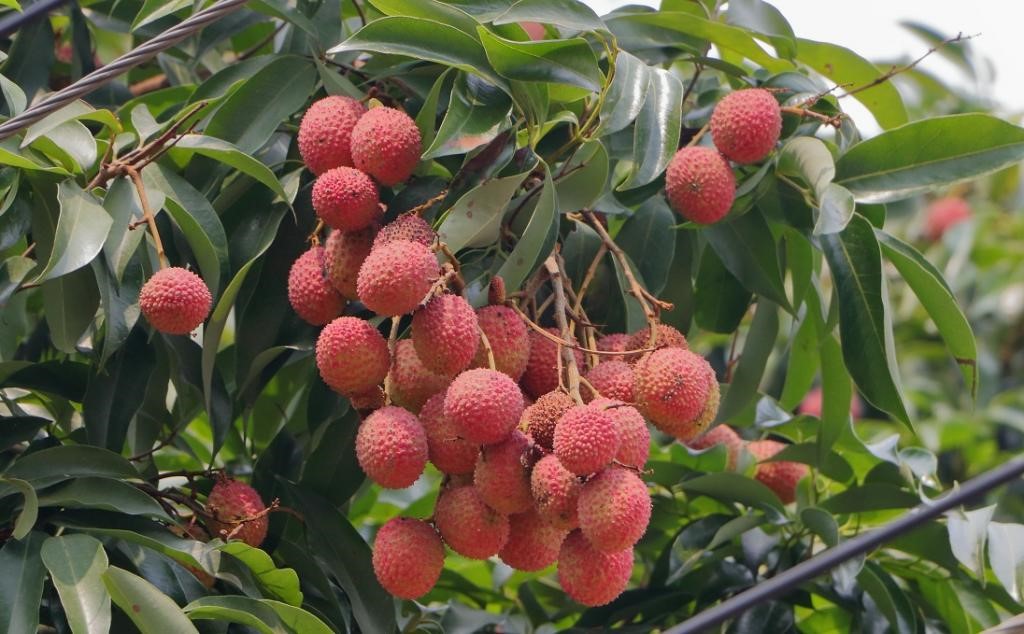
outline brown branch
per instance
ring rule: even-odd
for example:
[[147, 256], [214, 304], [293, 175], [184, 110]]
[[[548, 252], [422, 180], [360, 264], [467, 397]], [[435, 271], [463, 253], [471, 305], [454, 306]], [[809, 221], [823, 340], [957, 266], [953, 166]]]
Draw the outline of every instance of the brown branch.
[[480, 335], [480, 343], [484, 348], [488, 361], [488, 365], [491, 370], [496, 370], [496, 364], [493, 349], [485, 332], [479, 323], [477, 328]]
[[139, 173], [134, 167], [129, 166], [125, 166], [125, 170], [132, 180], [137, 191], [144, 214], [157, 254], [161, 270], [167, 268], [169, 263], [164, 250], [163, 244], [158, 231], [154, 215], [150, 207], [143, 182]]
[[447, 196], [450, 190], [446, 189], [442, 189], [438, 194], [407, 211], [406, 214], [419, 216], [420, 215], [434, 205], [443, 201]]
[[841, 126], [845, 114], [841, 113], [832, 116], [814, 111], [808, 108], [796, 106], [788, 106], [780, 109], [783, 113], [794, 114], [798, 116], [816, 119], [825, 125], [831, 126], [837, 129]]
[[[400, 322], [401, 320], [401, 315], [392, 316], [392, 321], [388, 341], [389, 357], [394, 361]], [[391, 374], [390, 372], [385, 376], [384, 389], [385, 405], [392, 405], [392, 395]]]
[[[555, 318], [564, 340], [572, 341], [573, 337], [566, 316], [568, 309], [563, 285], [563, 273], [554, 253], [544, 261], [544, 267], [548, 273], [555, 298]], [[582, 397], [580, 391], [580, 373], [573, 350], [568, 346], [560, 346], [560, 357], [566, 365], [569, 392], [576, 402], [582, 404]]]
[[607, 351], [590, 348], [565, 340], [551, 333], [531, 319], [515, 302], [509, 304], [515, 312], [525, 321], [528, 327], [549, 340], [561, 346], [575, 349], [587, 354], [602, 356], [628, 356], [636, 354], [640, 354], [653, 351], [655, 348], [648, 348], [620, 351]]
[[894, 66], [888, 71], [867, 84], [854, 88], [839, 96], [839, 98], [847, 97], [872, 88], [888, 81], [893, 77], [901, 73], [906, 72], [914, 68], [928, 57], [939, 50], [949, 45], [960, 42], [969, 40], [980, 34], [966, 36], [961, 32], [955, 36], [944, 40], [935, 46], [929, 49], [922, 55], [910, 63], [904, 66]]

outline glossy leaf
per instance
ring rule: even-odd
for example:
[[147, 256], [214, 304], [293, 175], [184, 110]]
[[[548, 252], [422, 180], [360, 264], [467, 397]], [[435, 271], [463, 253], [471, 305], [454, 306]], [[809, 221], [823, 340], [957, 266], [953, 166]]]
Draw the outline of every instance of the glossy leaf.
[[[616, 236], [616, 242], [627, 254], [635, 265], [647, 289], [656, 295], [661, 293], [669, 282], [669, 268], [675, 252], [675, 236], [672, 228], [675, 223], [675, 215], [660, 196], [644, 202], [622, 226]], [[561, 207], [564, 211], [574, 207]]]
[[33, 531], [23, 540], [8, 540], [0, 550], [0, 569], [3, 573], [0, 577], [0, 629], [8, 634], [36, 634], [39, 623], [40, 606], [46, 573], [40, 557], [40, 552], [43, 542], [49, 538], [44, 532]]
[[113, 601], [132, 621], [143, 634], [158, 634], [170, 631], [180, 634], [199, 634], [197, 630], [178, 606], [155, 586], [146, 580], [123, 569], [111, 566], [102, 575], [102, 579]]
[[731, 0], [726, 15], [727, 22], [736, 26], [743, 27], [751, 31], [767, 36], [768, 41], [772, 43], [779, 55], [791, 59], [796, 53], [796, 40], [792, 27], [780, 11], [770, 4], [762, 0]]
[[985, 547], [989, 534], [988, 529], [996, 507], [992, 505], [969, 511], [957, 510], [947, 513], [947, 524], [951, 548], [958, 561], [974, 574], [978, 576], [983, 576], [985, 571]]
[[423, 159], [429, 159], [458, 154], [464, 154], [493, 140], [507, 124], [512, 106], [511, 101], [505, 93], [483, 82], [479, 78], [463, 73], [457, 77], [452, 88], [446, 115], [431, 144], [423, 153]]
[[20, 479], [0, 476], [0, 482], [12, 487], [23, 496], [22, 508], [15, 522], [11, 535], [18, 540], [24, 539], [30, 532], [37, 521], [39, 505], [38, 498], [35, 490], [29, 482]]
[[520, 42], [503, 38], [481, 26], [478, 33], [488, 60], [498, 74], [510, 80], [547, 82], [571, 85], [590, 91], [600, 90], [603, 80], [597, 60], [589, 44], [582, 38]]
[[648, 184], [664, 172], [678, 148], [681, 127], [683, 85], [675, 76], [663, 69], [651, 68], [648, 74], [647, 94], [642, 107], [636, 118], [633, 146], [633, 168], [627, 180], [616, 188], [622, 190]]
[[745, 505], [772, 509], [782, 512], [783, 508], [781, 502], [773, 492], [760, 482], [737, 473], [724, 472], [704, 475], [682, 482], [680, 486], [687, 492], [705, 495], [724, 501], [733, 502], [738, 502]]
[[302, 606], [303, 595], [299, 588], [299, 579], [294, 570], [290, 568], [278, 568], [268, 554], [261, 549], [250, 546], [243, 541], [233, 540], [219, 547], [220, 551], [231, 555], [247, 566], [252, 572], [261, 588], [270, 595], [278, 598], [290, 605], [297, 606]]
[[714, 250], [709, 248], [702, 252], [696, 279], [694, 293], [695, 308], [694, 317], [699, 327], [713, 332], [726, 333], [734, 332], [739, 326], [749, 307], [753, 294], [743, 286], [724, 265]]
[[703, 230], [710, 245], [715, 251], [725, 266], [747, 289], [772, 301], [790, 311], [790, 305], [785, 293], [780, 266], [774, 244], [764, 238], [771, 233], [767, 223], [759, 213], [748, 213], [732, 220], [722, 221]]
[[84, 400], [82, 413], [86, 428], [86, 435], [91, 443], [118, 452], [122, 450], [130, 423], [142, 403], [149, 378], [155, 364], [155, 357], [142, 332], [137, 332], [105, 368], [92, 378]]
[[539, 262], [547, 255], [543, 250], [548, 241], [548, 237], [554, 227], [559, 213], [555, 191], [550, 172], [546, 171], [544, 182], [537, 196], [537, 203], [522, 235], [498, 272], [509, 287], [516, 288], [525, 280]]
[[745, 340], [741, 355], [733, 371], [728, 391], [723, 396], [716, 420], [721, 421], [731, 420], [747, 407], [756, 396], [769, 356], [773, 350], [779, 329], [778, 308], [770, 302], [759, 302]]
[[625, 51], [620, 51], [616, 57], [615, 73], [602, 108], [600, 118], [601, 122], [600, 131], [606, 134], [611, 134], [625, 128], [639, 116], [647, 96], [647, 90], [650, 80], [651, 69], [637, 57]]
[[454, 27], [474, 38], [477, 36], [476, 30], [479, 22], [463, 10], [435, 0], [370, 0], [370, 4], [384, 15], [420, 18], [434, 21]]
[[570, 30], [581, 31], [591, 31], [606, 30], [603, 22], [592, 9], [584, 4], [573, 0], [518, 0], [505, 12], [492, 20], [496, 24], [502, 24], [525, 21], [532, 21], [544, 24], [553, 24]]
[[156, 500], [133, 485], [112, 478], [82, 476], [70, 480], [66, 483], [51, 487], [39, 494], [39, 505], [43, 507], [92, 508], [119, 512], [128, 515], [137, 515], [159, 519], [170, 519]]
[[112, 224], [112, 220], [95, 197], [84, 191], [72, 181], [64, 181], [59, 185], [57, 195], [60, 208], [60, 214], [48, 261], [42, 270], [30, 282], [36, 284], [63, 276], [87, 265], [101, 250]]
[[560, 211], [569, 212], [590, 208], [605, 190], [609, 169], [609, 158], [608, 153], [601, 141], [591, 141], [581, 145], [570, 160], [563, 164], [556, 186]]
[[284, 190], [280, 182], [271, 170], [262, 163], [243, 152], [238, 148], [224, 140], [195, 134], [181, 136], [170, 151], [172, 155], [183, 158], [193, 153], [208, 157], [230, 166], [262, 183], [285, 201], [290, 203], [289, 197]]
[[111, 603], [110, 596], [102, 582], [102, 574], [108, 567], [108, 559], [101, 543], [91, 536], [78, 534], [47, 538], [41, 549], [41, 556], [59, 596], [73, 634], [104, 634], [109, 631], [111, 623]]
[[[27, 455], [18, 460], [5, 472], [4, 476], [26, 480], [38, 490], [69, 479], [90, 476], [119, 479], [137, 479], [139, 474], [129, 461], [115, 453], [99, 447], [67, 445], [40, 450]], [[0, 487], [0, 495], [6, 495], [13, 491], [8, 487]]]
[[824, 510], [816, 507], [807, 507], [800, 510], [800, 519], [802, 523], [819, 537], [825, 544], [828, 548], [835, 547], [839, 542], [839, 530], [836, 521], [831, 514]]

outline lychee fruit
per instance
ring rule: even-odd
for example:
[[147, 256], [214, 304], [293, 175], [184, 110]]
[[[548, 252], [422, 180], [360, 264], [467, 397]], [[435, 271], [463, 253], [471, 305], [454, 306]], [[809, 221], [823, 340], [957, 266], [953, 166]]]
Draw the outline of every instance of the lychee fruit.
[[384, 406], [385, 402], [385, 397], [383, 389], [379, 386], [375, 386], [366, 392], [352, 395], [348, 397], [351, 404], [352, 408], [358, 411], [369, 411], [378, 409]]
[[176, 335], [187, 334], [201, 325], [209, 313], [212, 305], [212, 297], [206, 285], [198, 275], [182, 267], [170, 267], [159, 270], [142, 286], [139, 297], [140, 310], [152, 326], [161, 333]]
[[808, 472], [808, 467], [801, 463], [782, 461], [771, 462], [767, 460], [773, 457], [787, 446], [783, 443], [771, 440], [760, 440], [747, 443], [746, 448], [758, 462], [755, 474], [755, 478], [774, 492], [785, 505], [795, 501], [797, 484]]
[[625, 402], [632, 402], [634, 398], [634, 371], [630, 364], [621, 360], [604, 360], [585, 374], [586, 381], [598, 392], [594, 394], [590, 388], [586, 387], [582, 390], [585, 400], [590, 400], [601, 396]]
[[630, 349], [626, 346], [631, 336], [624, 333], [616, 333], [603, 336], [597, 339], [596, 346], [597, 350], [605, 352], [623, 352]]
[[488, 284], [488, 291], [487, 296], [489, 305], [501, 305], [505, 303], [507, 297], [505, 281], [501, 275], [494, 275], [490, 280]]
[[451, 377], [436, 373], [424, 366], [416, 352], [412, 340], [403, 339], [396, 342], [394, 357], [389, 375], [392, 398], [394, 403], [414, 413], [418, 413], [429, 398], [444, 391], [451, 382]]
[[738, 463], [740, 452], [745, 444], [743, 440], [729, 425], [721, 424], [687, 442], [687, 446], [696, 450], [704, 450], [720, 444], [725, 446], [727, 451], [727, 470], [735, 470]]
[[972, 210], [967, 201], [957, 195], [934, 200], [928, 207], [926, 214], [924, 233], [928, 240], [934, 242], [940, 240], [947, 230], [956, 225], [969, 219], [972, 215]]
[[499, 552], [499, 556], [505, 564], [518, 570], [531, 572], [541, 570], [555, 563], [558, 557], [561, 545], [567, 534], [567, 530], [554, 526], [542, 519], [536, 511], [532, 508], [524, 512], [509, 517], [510, 529], [509, 539]]
[[782, 118], [779, 104], [770, 91], [764, 89], [750, 88], [733, 92], [725, 97], [715, 106], [710, 121], [710, 130], [714, 145], [727, 158], [737, 163], [744, 164], [759, 162], [770, 154], [779, 138], [782, 125]]
[[701, 434], [710, 427], [715, 420], [717, 416], [721, 398], [720, 387], [713, 375], [709, 380], [709, 394], [704, 407], [700, 415], [695, 419], [691, 425], [684, 426], [676, 430], [675, 437], [682, 442], [686, 442]]
[[688, 220], [701, 224], [712, 224], [719, 221], [728, 214], [735, 196], [736, 186], [734, 174], [725, 159], [714, 149], [699, 146], [681, 148], [672, 159], [666, 171], [666, 195], [673, 209]]
[[[519, 381], [526, 369], [530, 351], [530, 340], [527, 327], [522, 319], [513, 309], [498, 305], [492, 305], [476, 310], [479, 327], [486, 336], [494, 357], [495, 369], [509, 375], [514, 381]], [[490, 367], [486, 349], [481, 343], [470, 367]]]
[[357, 293], [359, 300], [368, 308], [381, 316], [394, 316], [413, 312], [423, 300], [439, 275], [439, 268], [436, 258], [429, 248], [419, 243], [397, 240], [372, 249], [360, 268], [357, 280]]
[[554, 453], [565, 468], [577, 475], [588, 475], [599, 471], [609, 464], [616, 456], [620, 443], [619, 431], [615, 422], [608, 413], [599, 408], [577, 406], [567, 411], [559, 420], [555, 428], [553, 444]]
[[542, 395], [531, 405], [525, 409], [521, 419], [520, 426], [531, 438], [534, 443], [548, 451], [553, 450], [554, 431], [558, 421], [565, 412], [576, 406], [576, 402], [567, 393], [556, 390]]
[[327, 171], [318, 177], [313, 186], [311, 195], [313, 208], [317, 215], [321, 219], [331, 228], [346, 232], [363, 230], [377, 223], [383, 214], [380, 204], [379, 193], [375, 184], [365, 173], [351, 167], [337, 167]]
[[384, 381], [390, 366], [390, 356], [386, 340], [369, 322], [355, 317], [339, 317], [331, 322], [321, 332], [316, 343], [316, 361], [321, 376], [327, 385], [343, 395], [359, 395], [367, 392]]
[[444, 414], [459, 432], [459, 436], [477, 444], [494, 444], [502, 441], [514, 430], [524, 410], [523, 397], [518, 385], [503, 373], [488, 369], [470, 369], [457, 376], [447, 390], [444, 405]]
[[459, 486], [442, 490], [436, 504], [434, 514], [435, 523], [444, 541], [456, 552], [471, 559], [486, 559], [498, 553], [508, 540], [510, 530], [508, 517], [494, 510], [487, 505], [473, 486]]
[[[811, 391], [807, 393], [803, 400], [797, 408], [797, 412], [801, 414], [813, 416], [821, 418], [823, 413], [823, 391], [820, 386], [816, 386]], [[851, 417], [858, 418], [862, 416], [862, 407], [860, 402], [855, 395], [851, 395], [851, 399], [849, 411]]]
[[544, 25], [538, 22], [532, 21], [521, 21], [520, 25], [526, 33], [530, 40], [537, 41], [547, 39], [546, 31]]
[[298, 315], [309, 324], [320, 326], [326, 324], [340, 314], [344, 307], [344, 300], [326, 277], [326, 260], [324, 247], [314, 246], [302, 254], [293, 264], [290, 270], [288, 281], [288, 296], [290, 304]]
[[369, 174], [385, 186], [394, 186], [408, 180], [419, 161], [421, 149], [421, 136], [414, 120], [402, 111], [386, 107], [377, 107], [370, 110], [359, 119], [352, 131], [351, 152], [355, 167]]
[[619, 432], [620, 440], [619, 448], [614, 459], [621, 464], [632, 467], [641, 468], [645, 465], [648, 459], [650, 450], [650, 434], [645, 420], [636, 408], [622, 402], [605, 398], [599, 398], [591, 401], [590, 406], [602, 410], [615, 421]]
[[397, 240], [404, 240], [419, 243], [429, 247], [433, 246], [436, 235], [429, 223], [418, 215], [407, 213], [399, 216], [381, 229], [374, 241], [374, 247]]
[[[557, 389], [559, 385], [559, 367], [565, 368], [559, 358], [561, 345], [535, 331], [531, 330], [529, 334], [529, 355], [526, 369], [520, 381], [525, 391], [535, 398]], [[572, 349], [577, 364], [582, 370], [584, 361], [582, 352], [576, 349]], [[560, 332], [554, 328], [548, 328], [547, 331], [556, 337], [560, 337]], [[575, 340], [571, 343], [578, 344]]]
[[298, 139], [299, 152], [305, 164], [314, 174], [319, 175], [332, 168], [352, 165], [350, 142], [352, 131], [357, 121], [367, 110], [358, 100], [342, 96], [329, 96], [313, 103], [307, 110], [299, 126]]
[[630, 470], [619, 467], [609, 467], [599, 473], [584, 484], [581, 490], [578, 506], [579, 526], [588, 541], [599, 551], [611, 553], [632, 547], [645, 533], [650, 519], [652, 506], [646, 484], [637, 474]]
[[333, 287], [344, 297], [350, 300], [358, 300], [357, 289], [357, 277], [361, 266], [370, 252], [376, 230], [373, 226], [362, 231], [350, 232], [332, 231], [327, 238], [325, 246], [326, 267], [327, 275]]
[[372, 562], [376, 576], [382, 587], [394, 596], [404, 599], [417, 599], [431, 590], [439, 579], [444, 563], [444, 546], [436, 530], [426, 522], [412, 518], [396, 517], [384, 524], [377, 533], [373, 547]]
[[439, 374], [454, 375], [468, 367], [476, 354], [480, 340], [476, 312], [462, 296], [446, 293], [433, 298], [414, 314], [411, 325], [412, 339], [418, 356], [427, 367]]
[[564, 467], [554, 455], [547, 455], [536, 463], [531, 474], [531, 492], [539, 515], [550, 524], [568, 530], [578, 527], [578, 502], [581, 486], [578, 478]]
[[225, 540], [238, 539], [253, 547], [259, 547], [266, 537], [268, 529], [268, 518], [266, 512], [266, 506], [257, 491], [247, 484], [234, 479], [224, 478], [216, 481], [207, 498], [206, 509], [211, 517], [207, 524], [211, 534]]
[[662, 431], [685, 441], [696, 436], [700, 431], [695, 424], [705, 410], [715, 377], [712, 369], [705, 359], [690, 351], [677, 348], [662, 348], [646, 355], [638, 362], [635, 370], [636, 382], [634, 387], [639, 410]]
[[416, 416], [404, 409], [396, 406], [387, 406], [375, 411], [362, 422], [358, 430], [355, 445], [358, 462], [369, 478], [384, 488], [401, 489], [412, 485], [423, 472], [428, 458], [428, 446], [425, 431]]
[[533, 507], [533, 500], [530, 487], [530, 475], [526, 464], [529, 441], [522, 432], [516, 430], [502, 442], [484, 447], [481, 451], [474, 472], [474, 485], [484, 502], [499, 512], [508, 515], [525, 512]]
[[480, 451], [477, 445], [459, 437], [458, 431], [444, 415], [444, 401], [445, 395], [443, 392], [430, 397], [424, 405], [419, 416], [427, 437], [429, 460], [438, 470], [448, 475], [473, 474]]
[[593, 548], [581, 531], [577, 530], [570, 533], [563, 541], [558, 558], [558, 577], [560, 585], [569, 597], [580, 604], [590, 607], [605, 605], [619, 596], [625, 589], [630, 579], [633, 563], [633, 553], [631, 547], [615, 553], [606, 553]]
[[[654, 344], [650, 346], [650, 327], [644, 328], [630, 335], [625, 350], [642, 350], [652, 348], [658, 349], [666, 347], [685, 349], [689, 349], [688, 343], [684, 335], [674, 327], [658, 323]], [[627, 361], [636, 361], [645, 353], [637, 353], [626, 358]]]

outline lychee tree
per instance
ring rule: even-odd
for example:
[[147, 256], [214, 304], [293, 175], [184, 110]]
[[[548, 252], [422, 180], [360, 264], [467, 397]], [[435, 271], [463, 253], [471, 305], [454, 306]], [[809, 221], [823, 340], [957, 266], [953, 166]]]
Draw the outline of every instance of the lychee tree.
[[[917, 404], [904, 397], [899, 361], [911, 353], [894, 334], [891, 291], [924, 310], [947, 351], [935, 367], [959, 369], [958, 391], [969, 401], [979, 392], [979, 356], [970, 325], [938, 267], [885, 226], [890, 205], [1017, 164], [1024, 156], [1024, 129], [983, 113], [911, 117], [894, 83], [915, 64], [878, 67], [841, 46], [797, 38], [784, 17], [766, 1], [664, 1], [660, 10], [628, 6], [602, 17], [576, 1], [259, 0], [219, 21], [115, 82], [0, 141], [0, 616], [5, 631], [228, 631], [228, 627], [276, 632], [541, 631], [602, 626], [647, 631], [672, 625], [951, 488], [917, 435]], [[950, 514], [733, 621], [729, 631], [978, 631], [1021, 611], [1021, 527], [1011, 511], [983, 507]], [[6, 49], [0, 81], [8, 116], [185, 18], [193, 3], [120, 0], [84, 3], [24, 25]], [[843, 109], [858, 101], [875, 120], [867, 139]], [[965, 56], [959, 37], [934, 46]]]

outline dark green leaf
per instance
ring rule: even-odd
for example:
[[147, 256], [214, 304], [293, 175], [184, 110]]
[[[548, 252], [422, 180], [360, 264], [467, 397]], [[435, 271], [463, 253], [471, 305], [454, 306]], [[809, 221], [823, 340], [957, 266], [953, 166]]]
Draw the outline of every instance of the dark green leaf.
[[622, 190], [648, 184], [662, 174], [677, 151], [681, 132], [682, 104], [683, 87], [680, 81], [668, 71], [658, 68], [650, 68], [648, 73], [648, 84], [646, 88], [646, 96], [634, 127], [633, 156], [633, 168], [628, 179], [616, 188]]
[[[5, 477], [22, 479], [29, 482], [38, 490], [69, 479], [88, 476], [118, 479], [138, 479], [139, 474], [129, 461], [115, 453], [98, 447], [68, 445], [49, 448], [31, 453], [18, 460], [4, 473]], [[10, 494], [12, 490], [8, 487], [0, 487], [0, 495]]]
[[791, 312], [785, 293], [780, 264], [773, 240], [766, 239], [770, 234], [770, 228], [760, 213], [750, 212], [736, 218], [707, 227], [703, 232], [725, 266], [747, 289], [772, 301]]
[[823, 501], [820, 506], [831, 513], [836, 514], [858, 513], [868, 511], [909, 508], [914, 506], [920, 501], [915, 495], [901, 488], [891, 484], [877, 483], [868, 483], [860, 486], [851, 487]]
[[66, 483], [51, 487], [41, 492], [39, 496], [39, 505], [45, 507], [90, 508], [119, 512], [129, 515], [137, 515], [166, 520], [170, 519], [156, 500], [132, 485], [117, 479], [101, 477], [90, 477], [84, 476], [72, 479]]
[[102, 574], [108, 567], [108, 559], [101, 543], [91, 536], [78, 534], [47, 538], [41, 549], [41, 557], [59, 594], [64, 611], [73, 632], [77, 634], [104, 634], [109, 631], [111, 622], [111, 599], [102, 582]]
[[880, 565], [869, 561], [858, 575], [857, 580], [859, 584], [870, 596], [889, 622], [895, 632], [912, 632], [917, 631], [916, 613], [906, 594]]
[[539, 263], [547, 254], [543, 250], [553, 229], [557, 227], [557, 221], [559, 210], [550, 171], [545, 170], [545, 179], [538, 195], [538, 200], [528, 224], [521, 237], [498, 272], [509, 288], [518, 288]]
[[115, 604], [127, 615], [143, 634], [164, 634], [168, 632], [179, 634], [199, 634], [197, 630], [178, 606], [151, 583], [140, 577], [120, 568], [111, 566], [102, 575], [103, 582]]
[[637, 118], [643, 107], [647, 94], [651, 70], [644, 62], [626, 51], [620, 51], [617, 56], [614, 78], [602, 106], [600, 131], [604, 134], [611, 134], [625, 128]]
[[736, 26], [743, 27], [753, 32], [765, 35], [775, 48], [779, 55], [791, 59], [796, 53], [796, 39], [792, 28], [780, 11], [770, 4], [762, 0], [731, 0], [726, 15], [727, 22]]
[[60, 207], [60, 214], [47, 263], [43, 269], [33, 278], [32, 283], [36, 284], [63, 276], [86, 265], [100, 252], [112, 224], [112, 220], [95, 197], [84, 191], [71, 180], [60, 183], [57, 195]]
[[777, 306], [767, 301], [758, 302], [757, 308], [745, 341], [742, 353], [733, 373], [729, 388], [722, 400], [716, 420], [721, 421], [731, 420], [746, 408], [756, 396], [769, 357], [774, 347], [779, 328], [778, 310]]
[[[560, 169], [561, 176], [556, 185], [559, 203], [559, 209], [563, 212], [571, 212], [590, 208], [605, 190], [609, 169], [609, 159], [607, 151], [601, 141], [590, 141], [580, 145], [571, 160], [567, 161]], [[658, 293], [652, 286], [652, 292]]]
[[512, 104], [507, 94], [482, 81], [474, 75], [460, 73], [453, 85], [446, 115], [431, 144], [423, 153], [423, 158], [428, 159], [466, 153], [493, 140], [508, 123]]
[[259, 161], [245, 153], [230, 143], [221, 139], [195, 134], [188, 134], [179, 138], [170, 152], [174, 157], [182, 159], [182, 163], [187, 162], [189, 155], [194, 153], [214, 159], [233, 168], [255, 179], [266, 186], [286, 202], [291, 202], [278, 179], [268, 167]]
[[15, 416], [13, 417], [0, 417], [0, 451], [4, 451], [16, 444], [29, 441], [36, 436], [39, 430], [50, 422], [46, 419], [32, 416]]
[[783, 508], [779, 499], [773, 492], [760, 482], [738, 473], [723, 472], [708, 474], [684, 481], [679, 485], [687, 492], [704, 495], [728, 502], [738, 502], [745, 505], [771, 509], [782, 512]]
[[[797, 406], [812, 385], [819, 367], [820, 359], [818, 337], [814, 319], [805, 314], [798, 324], [790, 342], [785, 382], [779, 401], [781, 408], [791, 410]], [[808, 307], [808, 311], [813, 309]]]
[[829, 512], [817, 507], [807, 507], [800, 510], [800, 520], [805, 526], [822, 539], [826, 546], [830, 548], [835, 547], [839, 542], [839, 530], [835, 519]]
[[36, 492], [30, 483], [24, 480], [0, 476], [0, 482], [12, 487], [22, 494], [23, 498], [22, 510], [14, 524], [11, 535], [18, 540], [24, 539], [30, 532], [35, 525], [38, 515], [39, 504]]
[[732, 333], [738, 328], [749, 307], [753, 295], [729, 271], [713, 249], [707, 248], [702, 252], [694, 290], [695, 311], [694, 316], [697, 323], [701, 328], [714, 332], [725, 333]]
[[424, 101], [422, 106], [417, 114], [415, 121], [421, 135], [421, 145], [425, 148], [431, 147], [437, 131], [438, 108], [441, 95], [447, 86], [451, 86], [452, 82], [451, 76], [455, 71], [449, 68], [439, 75]]
[[143, 332], [137, 329], [104, 370], [100, 371], [92, 378], [83, 403], [83, 417], [89, 442], [119, 453], [123, 447], [129, 425], [144, 398], [146, 386], [155, 363], [155, 355]]
[[807, 443], [787, 445], [784, 449], [765, 461], [786, 461], [807, 464], [816, 468], [825, 476], [835, 481], [845, 483], [850, 481], [853, 477], [853, 472], [847, 461], [841, 456], [834, 452], [829, 452], [824, 455], [823, 459], [819, 459], [819, 449], [817, 443], [811, 442]]
[[495, 70], [501, 75], [512, 80], [545, 82], [572, 85], [591, 91], [598, 91], [604, 81], [596, 58], [589, 44], [582, 38], [520, 42], [503, 38], [480, 26], [478, 33], [488, 59]]
[[48, 537], [45, 533], [33, 530], [25, 540], [9, 540], [0, 551], [0, 569], [3, 573], [0, 577], [0, 629], [7, 634], [36, 634], [38, 626], [45, 572], [40, 556], [40, 551], [43, 543]]
[[583, 31], [591, 31], [606, 30], [604, 23], [591, 8], [580, 2], [573, 0], [518, 0], [504, 13], [492, 21], [496, 24], [504, 24], [513, 22], [532, 21], [544, 24], [554, 24], [570, 30]]
[[741, 614], [726, 630], [727, 634], [759, 634], [765, 632], [787, 632], [792, 630], [794, 621], [793, 608], [791, 604], [781, 601], [767, 601], [759, 604]]
[[[660, 294], [669, 282], [669, 271], [675, 252], [675, 234], [672, 228], [676, 223], [674, 214], [661, 197], [654, 197], [645, 202], [637, 210], [622, 226], [616, 236], [616, 243], [625, 251], [637, 268], [648, 290], [656, 295]], [[564, 211], [574, 209], [573, 207], [563, 207]]]

